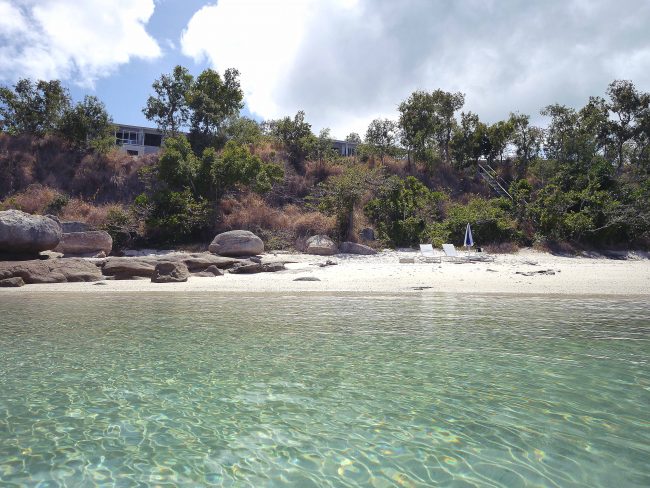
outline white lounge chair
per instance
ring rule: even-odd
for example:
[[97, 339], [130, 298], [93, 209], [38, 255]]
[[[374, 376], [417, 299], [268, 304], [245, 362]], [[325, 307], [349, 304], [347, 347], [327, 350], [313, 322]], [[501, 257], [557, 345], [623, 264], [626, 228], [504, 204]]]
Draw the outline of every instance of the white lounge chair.
[[468, 254], [467, 256], [459, 255], [453, 244], [443, 244], [443, 249], [445, 256], [451, 259], [455, 262], [481, 262], [494, 261], [494, 256], [486, 255]]
[[420, 244], [421, 259], [427, 262], [441, 262], [441, 256], [436, 255], [433, 248], [432, 244]]
[[462, 262], [461, 257], [457, 252], [454, 245], [452, 244], [443, 244], [442, 246], [445, 257], [455, 262]]

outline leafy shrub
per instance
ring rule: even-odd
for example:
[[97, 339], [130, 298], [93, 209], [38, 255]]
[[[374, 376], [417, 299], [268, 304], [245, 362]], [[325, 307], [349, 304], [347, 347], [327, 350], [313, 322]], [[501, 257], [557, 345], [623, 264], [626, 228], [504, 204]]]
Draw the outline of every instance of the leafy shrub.
[[397, 246], [415, 244], [421, 242], [428, 226], [440, 218], [440, 208], [446, 197], [443, 193], [431, 191], [414, 177], [403, 179], [396, 177], [390, 177], [377, 193], [377, 197], [367, 203], [364, 210], [366, 215], [375, 226], [380, 239], [384, 239]]
[[474, 241], [481, 245], [520, 240], [521, 236], [517, 229], [516, 223], [507, 210], [509, 202], [503, 199], [487, 199], [476, 197], [469, 200], [468, 204], [453, 204], [448, 207], [447, 214], [444, 224], [449, 234], [451, 242], [462, 246], [467, 224], [470, 223], [472, 230]]
[[145, 217], [146, 234], [149, 241], [159, 244], [168, 244], [179, 243], [201, 238], [203, 233], [211, 227], [213, 212], [210, 204], [203, 198], [196, 198], [188, 188], [181, 192], [167, 191], [156, 192], [151, 200], [144, 195], [139, 196], [134, 203], [136, 213], [140, 213]]

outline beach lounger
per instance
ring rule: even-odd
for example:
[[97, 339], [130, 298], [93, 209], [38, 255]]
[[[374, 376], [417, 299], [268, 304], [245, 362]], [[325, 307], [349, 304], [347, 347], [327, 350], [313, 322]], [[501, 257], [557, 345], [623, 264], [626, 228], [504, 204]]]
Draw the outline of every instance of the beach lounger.
[[420, 248], [421, 258], [426, 262], [441, 262], [441, 256], [435, 255], [433, 247], [431, 244], [420, 244]]
[[454, 262], [462, 262], [462, 258], [461, 257], [457, 252], [454, 245], [452, 244], [443, 244], [442, 246], [445, 257]]
[[445, 256], [449, 258], [455, 262], [485, 262], [494, 261], [494, 256], [487, 255], [483, 254], [480, 255], [476, 254], [468, 254], [465, 256], [458, 253], [453, 244], [443, 244], [443, 249]]

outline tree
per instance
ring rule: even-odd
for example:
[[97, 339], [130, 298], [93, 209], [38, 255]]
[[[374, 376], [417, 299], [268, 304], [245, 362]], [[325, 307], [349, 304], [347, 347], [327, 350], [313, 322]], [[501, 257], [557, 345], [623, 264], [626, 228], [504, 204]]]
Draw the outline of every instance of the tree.
[[362, 140], [358, 133], [354, 132], [352, 132], [346, 136], [345, 141], [351, 143], [357, 144], [361, 144]]
[[404, 179], [394, 176], [387, 179], [385, 183], [379, 188], [376, 198], [369, 201], [364, 208], [364, 213], [374, 224], [380, 237], [389, 241], [394, 245], [411, 245], [422, 241], [427, 226], [440, 218], [440, 205], [447, 198], [444, 194], [431, 191], [413, 176]]
[[205, 153], [205, 161], [212, 159], [210, 174], [215, 192], [215, 200], [219, 200], [227, 190], [237, 185], [252, 187], [257, 192], [268, 192], [274, 183], [282, 180], [284, 174], [282, 169], [277, 165], [264, 163], [258, 156], [252, 155], [247, 147], [238, 145], [233, 141], [229, 141], [220, 155], [210, 158], [208, 152]]
[[454, 128], [452, 139], [450, 144], [453, 156], [459, 168], [464, 168], [471, 162], [478, 162], [480, 157], [488, 155], [491, 149], [487, 126], [479, 120], [479, 117], [471, 112], [465, 113], [461, 113], [461, 124]]
[[403, 133], [403, 143], [407, 148], [409, 152], [413, 151], [416, 157], [430, 164], [436, 160], [436, 151], [441, 155], [445, 163], [450, 164], [450, 144], [453, 129], [456, 123], [455, 114], [464, 104], [464, 94], [459, 92], [454, 93], [436, 90], [430, 93], [422, 91], [416, 91], [405, 101], [399, 105], [400, 117], [399, 124]]
[[181, 135], [167, 137], [164, 141], [162, 151], [158, 163], [158, 179], [163, 182], [172, 190], [183, 190], [185, 187], [191, 189], [194, 195], [198, 195], [197, 186], [197, 178], [201, 164], [200, 160], [194, 153], [187, 137], [181, 134]]
[[86, 96], [82, 102], [78, 102], [75, 107], [65, 112], [60, 123], [59, 131], [61, 135], [79, 149], [86, 149], [91, 148], [101, 153], [105, 153], [115, 145], [115, 128], [110, 117], [107, 112], [105, 106], [96, 96]]
[[492, 164], [498, 159], [500, 163], [503, 163], [504, 157], [509, 144], [512, 140], [514, 127], [510, 121], [499, 121], [487, 127], [487, 136], [490, 142], [490, 149], [487, 156], [489, 162]]
[[202, 149], [215, 143], [217, 138], [221, 134], [224, 140], [226, 135], [222, 133], [226, 121], [237, 116], [243, 107], [243, 92], [240, 87], [239, 72], [235, 69], [226, 69], [223, 80], [217, 71], [210, 69], [205, 69], [192, 84], [187, 95], [188, 104], [190, 111], [190, 140], [196, 152], [200, 153]]
[[374, 153], [381, 155], [380, 156], [383, 165], [385, 154], [389, 155], [394, 153], [394, 149], [397, 142], [397, 135], [398, 127], [397, 123], [388, 119], [375, 119], [370, 123], [366, 133], [366, 143]]
[[320, 184], [316, 195], [320, 200], [319, 205], [320, 209], [335, 216], [337, 222], [340, 239], [345, 240], [354, 233], [354, 213], [364, 196], [370, 189], [378, 187], [383, 179], [381, 172], [376, 169], [370, 170], [363, 166], [354, 165], [346, 168], [342, 174], [331, 177], [325, 182]]
[[328, 160], [333, 158], [336, 152], [332, 145], [332, 139], [330, 135], [330, 128], [325, 128], [320, 131], [319, 135], [314, 142], [311, 153], [311, 157], [319, 162], [319, 164], [322, 164], [324, 160]]
[[650, 102], [650, 94], [639, 92], [631, 81], [623, 80], [616, 80], [609, 85], [607, 91], [610, 101], [607, 105], [608, 109], [614, 114], [615, 118], [611, 123], [610, 129], [614, 140], [617, 169], [620, 171], [624, 164], [630, 160], [630, 154], [634, 148], [629, 146], [639, 141], [638, 136], [644, 132], [644, 127], [647, 123], [648, 113]]
[[0, 129], [13, 134], [25, 133], [39, 135], [55, 132], [59, 125], [64, 114], [70, 107], [70, 96], [59, 80], [46, 81], [42, 80], [34, 83], [29, 79], [20, 79], [12, 89], [5, 86], [0, 87]]
[[190, 116], [190, 108], [188, 104], [188, 97], [193, 84], [193, 77], [186, 68], [177, 65], [170, 74], [164, 74], [151, 85], [156, 95], [149, 97], [142, 111], [147, 119], [155, 122], [158, 128], [165, 134], [176, 136], [182, 128], [186, 126]]
[[230, 120], [225, 130], [227, 135], [228, 140], [232, 140], [241, 146], [247, 144], [253, 146], [259, 143], [263, 136], [260, 124], [254, 120], [246, 117], [237, 117]]
[[517, 157], [517, 166], [520, 179], [524, 175], [528, 167], [539, 155], [543, 139], [543, 131], [536, 127], [530, 125], [529, 121], [530, 117], [527, 115], [516, 113], [511, 113], [508, 121], [512, 127], [512, 144], [514, 145]]
[[290, 163], [298, 170], [302, 170], [302, 166], [306, 158], [310, 152], [314, 144], [316, 139], [311, 130], [311, 125], [305, 121], [305, 115], [304, 111], [298, 111], [294, 118], [287, 117], [269, 122], [270, 131], [271, 135], [277, 140], [284, 145], [289, 154]]

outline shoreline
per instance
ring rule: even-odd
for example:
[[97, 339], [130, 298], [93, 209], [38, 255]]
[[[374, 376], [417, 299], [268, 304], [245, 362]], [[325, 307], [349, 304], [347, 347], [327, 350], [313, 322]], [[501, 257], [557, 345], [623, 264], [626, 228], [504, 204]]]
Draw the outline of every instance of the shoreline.
[[[650, 258], [635, 257], [624, 260], [587, 257], [565, 257], [524, 249], [517, 253], [495, 255], [494, 262], [426, 263], [419, 261], [420, 253], [411, 251], [385, 251], [373, 256], [346, 255], [320, 256], [301, 254], [265, 254], [262, 259], [267, 262], [283, 260], [287, 262], [285, 271], [245, 275], [227, 274], [217, 277], [190, 277], [187, 282], [159, 284], [144, 280], [104, 280], [102, 285], [86, 282], [28, 285], [18, 288], [0, 288], [0, 297], [46, 293], [81, 293], [104, 294], [135, 293], [212, 293], [235, 294], [334, 294], [345, 293], [383, 295], [420, 293], [424, 294], [495, 295], [514, 296], [534, 295], [576, 297], [650, 297]], [[400, 258], [415, 258], [415, 264], [399, 263]], [[293, 281], [302, 277], [316, 278], [320, 281]], [[334, 261], [336, 265], [318, 267], [328, 260]]]

